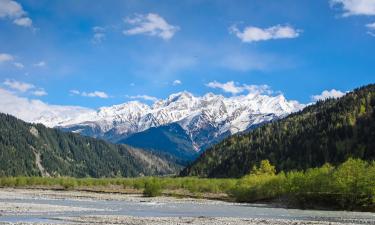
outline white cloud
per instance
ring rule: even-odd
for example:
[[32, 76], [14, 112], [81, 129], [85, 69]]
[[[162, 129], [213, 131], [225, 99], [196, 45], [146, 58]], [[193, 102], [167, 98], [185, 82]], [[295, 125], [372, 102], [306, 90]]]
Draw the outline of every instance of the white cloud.
[[28, 93], [37, 96], [44, 96], [48, 94], [43, 88], [39, 88], [32, 84], [15, 80], [10, 79], [6, 79], [3, 83], [4, 86], [8, 87], [8, 88], [21, 93]]
[[375, 1], [373, 0], [332, 0], [330, 1], [332, 6], [340, 5], [344, 11], [344, 16], [349, 16], [360, 15], [371, 16], [375, 15]]
[[32, 94], [36, 96], [45, 96], [49, 94], [43, 89], [41, 88], [33, 91], [32, 90]]
[[152, 96], [146, 95], [137, 95], [133, 96], [126, 96], [127, 98], [132, 99], [140, 99], [148, 101], [150, 101], [154, 102], [158, 100], [158, 98]]
[[96, 26], [92, 28], [94, 35], [93, 33], [92, 43], [97, 44], [101, 43], [106, 37], [106, 28], [98, 26]]
[[41, 117], [51, 117], [55, 116], [61, 118], [70, 119], [68, 118], [73, 118], [84, 113], [93, 112], [93, 110], [86, 108], [74, 106], [68, 106], [50, 105], [39, 100], [31, 99], [20, 97], [6, 90], [0, 88], [0, 112], [7, 113], [29, 122], [37, 121]]
[[109, 98], [109, 95], [106, 93], [102, 91], [85, 92], [81, 92], [77, 90], [71, 90], [69, 91], [71, 95], [79, 95], [85, 97], [92, 97], [105, 98]]
[[345, 93], [338, 90], [333, 89], [331, 90], [324, 90], [321, 94], [317, 95], [310, 96], [313, 101], [325, 100], [331, 98], [339, 98], [345, 95]]
[[34, 64], [35, 67], [44, 67], [48, 64], [44, 61], [40, 61], [40, 62]]
[[12, 55], [4, 53], [0, 53], [0, 63], [2, 62], [13, 61], [14, 59]]
[[239, 85], [237, 84], [233, 81], [229, 81], [225, 83], [222, 83], [215, 81], [211, 82], [210, 82], [205, 86], [212, 88], [217, 88], [227, 93], [230, 93], [234, 95], [241, 93], [245, 91], [249, 94], [261, 94], [265, 93], [268, 94], [272, 94], [272, 92], [269, 86], [267, 85], [249, 85], [245, 84]]
[[173, 83], [174, 86], [180, 85], [183, 83], [179, 80], [174, 80]]
[[31, 27], [32, 25], [32, 20], [30, 18], [26, 17], [22, 17], [22, 18], [15, 19], [13, 22], [17, 25], [27, 27]]
[[300, 35], [301, 31], [297, 30], [290, 26], [286, 25], [287, 26], [278, 25], [267, 28], [261, 28], [253, 26], [251, 26], [245, 27], [243, 31], [240, 31], [236, 25], [234, 25], [229, 28], [230, 32], [231, 33], [235, 34], [242, 42], [254, 42], [270, 40], [275, 39], [285, 39], [296, 38]]
[[124, 21], [126, 23], [135, 26], [122, 32], [126, 35], [132, 35], [143, 34], [151, 36], [156, 36], [161, 38], [165, 40], [171, 39], [174, 35], [179, 29], [179, 27], [171, 25], [163, 18], [157, 14], [153, 13], [150, 13], [145, 15], [139, 14], [135, 15], [135, 17], [131, 18], [125, 18]]
[[21, 5], [15, 1], [9, 0], [0, 0], [0, 17], [3, 18], [5, 17], [14, 18], [20, 17], [25, 14], [24, 10], [23, 10]]
[[23, 9], [21, 5], [17, 2], [12, 0], [0, 0], [0, 18], [5, 18], [12, 19], [14, 23], [15, 24], [21, 26], [27, 27], [31, 27], [32, 25], [32, 20], [28, 17], [26, 16], [27, 14]]
[[7, 79], [2, 83], [6, 86], [14, 90], [16, 90], [23, 93], [35, 88], [36, 87], [32, 84], [27, 83], [23, 82], [16, 81], [16, 80]]
[[233, 94], [237, 94], [243, 92], [243, 91], [242, 87], [237, 87], [233, 81], [230, 81], [226, 83], [220, 83], [216, 81], [214, 81], [207, 84], [205, 85], [211, 88], [218, 88], [224, 91], [225, 92]]

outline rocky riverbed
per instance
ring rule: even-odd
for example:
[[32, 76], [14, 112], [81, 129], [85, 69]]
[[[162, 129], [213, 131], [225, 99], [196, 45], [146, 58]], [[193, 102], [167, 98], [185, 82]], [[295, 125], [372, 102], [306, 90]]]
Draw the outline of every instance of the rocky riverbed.
[[0, 224], [121, 224], [136, 225], [140, 224], [159, 225], [199, 225], [203, 224], [218, 225], [266, 224], [271, 225], [293, 224], [297, 225], [310, 224], [336, 225], [343, 224], [375, 224], [375, 213], [322, 211], [302, 210], [275, 208], [265, 205], [241, 204], [199, 199], [180, 199], [168, 197], [145, 198], [139, 195], [108, 194], [74, 191], [61, 191], [30, 189], [0, 189]]

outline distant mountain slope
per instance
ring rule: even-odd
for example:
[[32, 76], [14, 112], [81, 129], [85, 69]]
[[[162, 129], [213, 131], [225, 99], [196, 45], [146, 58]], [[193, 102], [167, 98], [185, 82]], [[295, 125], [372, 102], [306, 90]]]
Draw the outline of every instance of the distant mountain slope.
[[193, 160], [198, 157], [198, 149], [194, 149], [193, 144], [190, 138], [186, 133], [179, 124], [173, 123], [168, 125], [157, 127], [150, 128], [145, 131], [131, 135], [119, 141], [119, 143], [122, 143], [141, 148], [145, 149], [149, 149], [157, 151], [161, 151], [165, 153], [169, 154], [177, 158], [180, 163], [185, 164]]
[[339, 99], [330, 99], [307, 107], [302, 111], [291, 115], [281, 120], [263, 126], [245, 135], [236, 135], [225, 140], [209, 149], [190, 166], [185, 169], [181, 174], [186, 175], [216, 177], [238, 177], [248, 173], [255, 164], [261, 160], [268, 159], [280, 170], [304, 169], [319, 166], [327, 162], [335, 164], [341, 163], [351, 156], [369, 160], [375, 159], [375, 85], [369, 85], [354, 91]]
[[[171, 160], [181, 165], [186, 166], [197, 158], [201, 153], [201, 151], [231, 135], [229, 131], [218, 136], [211, 130], [216, 129], [212, 126], [208, 126], [200, 129], [199, 134], [194, 137], [194, 138], [187, 134], [185, 130], [177, 123], [172, 123], [170, 124], [157, 127], [153, 127], [141, 132], [133, 134], [115, 142], [126, 144], [155, 152], [169, 155], [173, 158]], [[247, 132], [257, 127], [262, 125], [261, 123], [248, 128], [245, 132]], [[202, 143], [201, 147], [195, 143]], [[263, 124], [269, 122], [264, 121]], [[204, 146], [203, 143], [207, 143]]]
[[[171, 124], [178, 124], [188, 136], [190, 140], [184, 143], [192, 142], [188, 148], [193, 148], [200, 151], [230, 135], [241, 132], [263, 123], [284, 117], [303, 108], [304, 106], [295, 101], [288, 101], [281, 95], [275, 96], [271, 96], [260, 94], [252, 94], [230, 97], [226, 97], [210, 93], [203, 96], [195, 96], [188, 92], [180, 92], [169, 96], [168, 98], [156, 102], [151, 106], [139, 102], [133, 101], [118, 105], [107, 107], [103, 107], [96, 111], [92, 110], [79, 114], [66, 114], [50, 112], [36, 118], [31, 122], [36, 122], [44, 124], [50, 127], [57, 127], [65, 131], [69, 131], [89, 136], [108, 140], [115, 143], [136, 133], [147, 132], [136, 136], [141, 143], [140, 137], [147, 137], [149, 133], [148, 129], [162, 127]], [[174, 145], [181, 148], [180, 137], [172, 137], [168, 135], [169, 145]], [[149, 138], [146, 146], [156, 149], [160, 144], [156, 142], [154, 147], [153, 142], [158, 140]], [[176, 149], [183, 152], [187, 146], [184, 144], [182, 149]], [[173, 143], [174, 139], [178, 142]]]
[[171, 165], [168, 161], [157, 156], [149, 152], [123, 145], [116, 145], [92, 138], [84, 137], [77, 134], [63, 132], [56, 129], [51, 129], [37, 123], [37, 125], [26, 123], [12, 116], [0, 113], [0, 176], [36, 176], [40, 175], [45, 176], [65, 176], [84, 177], [88, 176], [95, 177], [132, 176], [149, 175], [170, 174], [177, 171], [175, 165]]

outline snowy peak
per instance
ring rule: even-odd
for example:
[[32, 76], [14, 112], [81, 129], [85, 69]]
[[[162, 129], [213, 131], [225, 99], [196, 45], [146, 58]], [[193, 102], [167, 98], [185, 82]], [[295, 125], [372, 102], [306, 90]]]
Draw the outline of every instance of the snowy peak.
[[91, 111], [61, 117], [52, 113], [52, 118], [47, 115], [36, 120], [49, 126], [56, 126], [65, 128], [69, 128], [69, 130], [97, 137], [107, 138], [111, 140], [116, 140], [116, 137], [125, 137], [132, 134], [141, 132], [153, 127], [157, 127], [173, 123], [178, 123], [190, 137], [194, 144], [200, 148], [207, 145], [210, 142], [225, 135], [237, 133], [266, 122], [283, 117], [291, 113], [302, 109], [305, 106], [295, 101], [289, 101], [282, 95], [272, 96], [257, 94], [253, 94], [229, 97], [208, 93], [203, 96], [196, 96], [186, 91], [170, 95], [166, 99], [157, 101], [151, 106], [136, 101], [132, 101], [117, 105], [99, 108], [97, 111]]

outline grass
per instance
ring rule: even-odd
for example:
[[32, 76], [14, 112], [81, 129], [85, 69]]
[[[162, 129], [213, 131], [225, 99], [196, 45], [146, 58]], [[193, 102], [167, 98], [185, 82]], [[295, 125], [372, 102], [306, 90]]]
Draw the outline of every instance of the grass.
[[191, 177], [150, 177], [128, 178], [83, 178], [61, 177], [0, 177], [0, 187], [29, 188], [64, 189], [62, 190], [82, 190], [104, 192], [135, 193], [142, 193], [146, 196], [151, 197], [158, 196], [162, 194], [181, 197], [204, 197], [210, 193], [210, 197], [207, 198], [223, 199], [227, 199], [227, 191], [235, 185], [237, 179], [214, 179]]
[[354, 159], [350, 159], [344, 163], [336, 167], [327, 164], [319, 168], [314, 168], [304, 171], [291, 171], [286, 173], [282, 172], [276, 173], [274, 168], [267, 160], [260, 163], [259, 168], [255, 167], [251, 173], [240, 179], [218, 179], [191, 177], [150, 177], [128, 178], [82, 178], [60, 177], [0, 177], [0, 187], [41, 188], [72, 190], [82, 190], [102, 192], [135, 193], [143, 194], [148, 197], [153, 197], [161, 195], [168, 195], [176, 197], [185, 197], [206, 198], [237, 201], [242, 202], [273, 201], [281, 199], [301, 208], [313, 208], [318, 205], [324, 205], [330, 208], [334, 207], [342, 209], [375, 211], [375, 163]]

